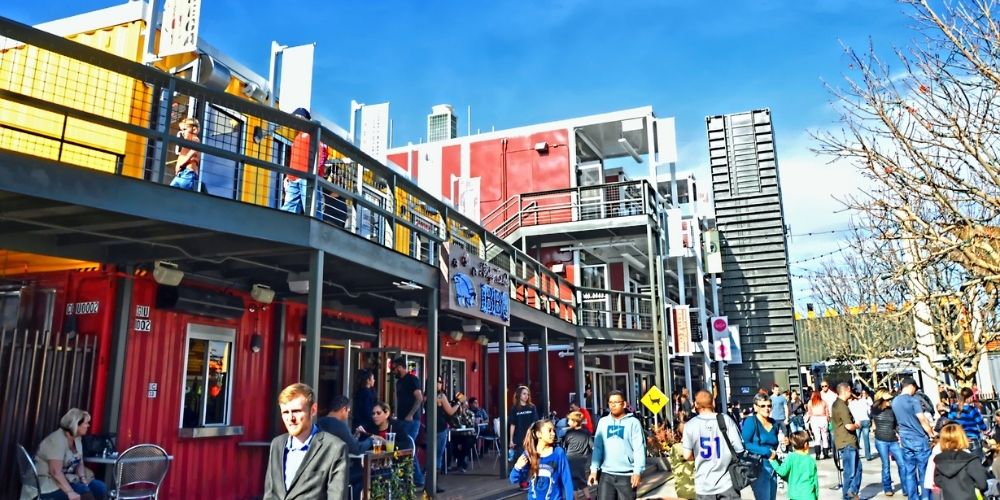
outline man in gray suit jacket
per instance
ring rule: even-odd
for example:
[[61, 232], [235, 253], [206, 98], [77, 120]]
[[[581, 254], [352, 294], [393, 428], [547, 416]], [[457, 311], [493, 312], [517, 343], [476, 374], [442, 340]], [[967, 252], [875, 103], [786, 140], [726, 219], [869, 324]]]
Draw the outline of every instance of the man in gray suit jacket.
[[308, 385], [297, 383], [287, 387], [279, 393], [278, 402], [282, 418], [288, 432], [275, 438], [271, 443], [263, 499], [268, 500], [344, 500], [348, 498], [348, 458], [346, 445], [340, 438], [320, 430], [314, 423], [317, 412], [314, 392]]

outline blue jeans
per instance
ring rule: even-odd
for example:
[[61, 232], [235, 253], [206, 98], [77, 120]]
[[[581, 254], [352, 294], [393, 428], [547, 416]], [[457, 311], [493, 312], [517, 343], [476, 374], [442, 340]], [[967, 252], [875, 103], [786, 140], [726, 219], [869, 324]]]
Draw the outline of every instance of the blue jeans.
[[903, 464], [902, 449], [897, 441], [883, 441], [876, 439], [875, 444], [882, 465], [881, 472], [883, 492], [889, 492], [893, 491], [891, 476], [891, 461], [896, 460], [897, 470], [902, 479], [903, 473]]
[[775, 500], [777, 489], [777, 477], [768, 460], [764, 460], [762, 466], [760, 474], [750, 485], [756, 500]]
[[416, 456], [417, 449], [416, 446], [417, 435], [419, 434], [420, 422], [419, 418], [415, 417], [412, 421], [400, 420], [404, 431], [409, 437], [413, 439], [414, 447], [414, 460], [413, 458], [414, 471], [413, 484], [420, 486], [424, 485], [425, 480], [424, 475]]
[[192, 191], [195, 191], [197, 188], [199, 177], [193, 170], [186, 168], [176, 174], [170, 184], [169, 186]]
[[306, 202], [307, 184], [305, 179], [300, 178], [295, 180], [286, 181], [284, 187], [284, 201], [281, 210], [293, 213], [301, 214], [306, 212]]
[[446, 464], [444, 460], [448, 443], [448, 431], [437, 432], [437, 452], [436, 463], [438, 472], [444, 472]]
[[900, 463], [900, 470], [902, 489], [909, 500], [929, 500], [930, 496], [929, 491], [920, 492], [923, 488], [925, 474], [931, 451], [928, 443], [924, 442], [916, 447], [902, 446], [902, 456], [903, 460]]
[[[106, 485], [101, 481], [96, 479], [85, 485], [81, 482], [72, 482], [70, 485], [74, 492], [81, 495], [87, 493], [92, 494], [96, 500], [103, 500], [106, 495], [107, 489]], [[59, 499], [68, 499], [68, 497], [63, 491], [58, 491], [43, 495], [43, 498], [54, 500]]]
[[844, 500], [849, 500], [849, 494], [859, 494], [861, 489], [862, 465], [858, 448], [851, 445], [847, 445], [839, 449], [841, 463], [843, 467], [843, 472], [842, 491]]
[[865, 460], [872, 460], [870, 438], [870, 420], [863, 420], [859, 422], [860, 426], [857, 432], [860, 442], [863, 443], [865, 454]]

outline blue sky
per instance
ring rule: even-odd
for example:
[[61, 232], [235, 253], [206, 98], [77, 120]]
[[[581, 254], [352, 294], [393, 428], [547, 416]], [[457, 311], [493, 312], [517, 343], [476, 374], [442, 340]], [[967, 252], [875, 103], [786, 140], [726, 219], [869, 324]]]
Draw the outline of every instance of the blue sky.
[[[461, 134], [466, 130], [466, 107], [472, 105], [474, 131], [518, 126], [651, 104], [658, 116], [676, 116], [680, 167], [707, 179], [704, 116], [769, 106], [773, 113], [787, 220], [795, 234], [844, 228], [847, 220], [834, 198], [857, 187], [859, 178], [846, 166], [830, 166], [809, 151], [808, 131], [834, 126], [836, 115], [821, 81], [839, 82], [848, 69], [841, 43], [863, 48], [870, 41], [887, 50], [915, 36], [901, 6], [895, 2], [862, 0], [624, 1], [591, 0], [452, 2], [437, 1], [259, 1], [209, 0], [202, 5], [201, 37], [260, 74], [267, 75], [271, 39], [286, 45], [317, 43], [313, 109], [346, 126], [350, 99], [371, 103], [390, 101], [395, 145], [419, 141], [425, 133], [425, 117], [433, 104], [451, 103], [459, 114]], [[0, 15], [33, 24], [121, 3], [113, 0], [6, 0], [0, 8]], [[792, 263], [835, 249], [838, 233], [824, 236], [794, 237], [790, 249]], [[807, 300], [806, 283], [799, 278], [794, 285], [798, 304]], [[792, 265], [792, 273], [801, 274], [816, 261]]]

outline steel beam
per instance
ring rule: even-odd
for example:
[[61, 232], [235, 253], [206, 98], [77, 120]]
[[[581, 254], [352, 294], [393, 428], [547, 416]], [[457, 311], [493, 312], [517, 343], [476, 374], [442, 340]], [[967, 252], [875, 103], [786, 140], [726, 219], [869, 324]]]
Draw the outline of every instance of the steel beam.
[[539, 346], [540, 348], [539, 355], [540, 359], [539, 372], [539, 377], [541, 397], [540, 403], [541, 408], [540, 417], [547, 418], [551, 410], [549, 375], [549, 358], [548, 353], [549, 341], [547, 328], [543, 328], [540, 338]]
[[502, 450], [504, 450], [504, 456], [500, 457], [498, 473], [501, 478], [507, 478], [509, 474], [509, 464], [507, 457], [511, 437], [509, 433], [509, 427], [508, 416], [509, 412], [508, 399], [508, 381], [507, 344], [508, 328], [505, 326], [501, 328], [501, 335], [498, 342], [498, 387], [497, 391], [498, 413], [497, 417], [500, 423], [499, 437], [502, 442]]
[[427, 382], [428, 392], [434, 393], [426, 396], [426, 405], [427, 425], [425, 434], [426, 450], [425, 486], [428, 493], [432, 498], [436, 494], [438, 469], [436, 460], [439, 453], [437, 439], [437, 421], [438, 415], [436, 403], [437, 399], [436, 382], [440, 374], [440, 335], [438, 328], [439, 289], [433, 288], [428, 291], [427, 354]]
[[125, 374], [128, 337], [131, 331], [131, 318], [134, 268], [126, 265], [123, 270], [124, 276], [118, 278], [115, 297], [115, 321], [112, 332], [111, 349], [107, 371], [106, 400], [104, 411], [104, 432], [111, 433], [118, 433], [122, 401], [122, 393]]
[[315, 249], [310, 255], [309, 284], [306, 319], [306, 334], [305, 355], [303, 375], [302, 380], [315, 389], [318, 388], [319, 378], [320, 346], [322, 332], [321, 327], [324, 265], [325, 253]]

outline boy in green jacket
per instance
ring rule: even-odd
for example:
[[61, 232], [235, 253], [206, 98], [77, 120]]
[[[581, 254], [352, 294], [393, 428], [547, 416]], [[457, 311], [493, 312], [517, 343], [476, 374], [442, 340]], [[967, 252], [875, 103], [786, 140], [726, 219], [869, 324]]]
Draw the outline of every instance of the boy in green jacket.
[[788, 500], [818, 500], [819, 496], [818, 474], [816, 461], [809, 453], [809, 435], [807, 431], [796, 431], [789, 436], [789, 443], [794, 450], [783, 462], [779, 463], [775, 460], [770, 460], [771, 465], [779, 477], [787, 481]]

